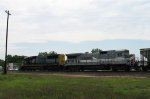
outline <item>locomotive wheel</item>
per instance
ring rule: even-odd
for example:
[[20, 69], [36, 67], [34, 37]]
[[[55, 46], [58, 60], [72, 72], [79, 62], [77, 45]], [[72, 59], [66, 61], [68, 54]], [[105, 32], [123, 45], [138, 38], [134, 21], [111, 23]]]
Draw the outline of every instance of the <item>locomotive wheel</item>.
[[143, 65], [142, 70], [146, 72], [147, 71], [147, 67], [144, 67]]
[[130, 67], [128, 67], [124, 70], [128, 72], [129, 70], [130, 72]]
[[84, 67], [81, 67], [80, 70], [83, 71], [84, 71]]
[[113, 67], [112, 66], [112, 71], [117, 71], [117, 69]]
[[142, 67], [136, 67], [135, 70], [138, 71], [142, 71], [143, 70]]

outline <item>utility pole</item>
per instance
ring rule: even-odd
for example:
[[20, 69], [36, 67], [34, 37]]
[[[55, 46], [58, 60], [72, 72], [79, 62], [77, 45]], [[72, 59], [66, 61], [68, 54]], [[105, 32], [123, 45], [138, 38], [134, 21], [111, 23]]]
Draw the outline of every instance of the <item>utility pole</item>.
[[4, 69], [3, 74], [7, 74], [7, 48], [8, 36], [8, 27], [9, 15], [11, 15], [9, 12], [9, 10], [4, 11], [7, 13], [7, 21], [6, 34], [6, 41], [5, 54], [5, 58]]

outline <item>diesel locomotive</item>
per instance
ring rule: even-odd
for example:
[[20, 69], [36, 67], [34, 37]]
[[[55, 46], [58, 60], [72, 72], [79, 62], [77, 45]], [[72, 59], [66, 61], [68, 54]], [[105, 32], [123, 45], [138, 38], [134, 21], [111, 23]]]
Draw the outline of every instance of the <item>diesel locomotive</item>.
[[63, 54], [54, 54], [56, 55], [41, 56], [34, 56], [28, 57], [23, 60], [23, 64], [20, 68], [20, 70], [59, 70], [63, 69], [63, 67], [65, 64], [65, 55]]
[[134, 69], [135, 70], [140, 70], [147, 71], [149, 68], [150, 70], [150, 48], [145, 48], [147, 49], [140, 49], [140, 53], [141, 55], [140, 60], [137, 60], [134, 54], [130, 54], [128, 49], [120, 50], [115, 50], [101, 51], [98, 53], [87, 53], [89, 52], [83, 53], [79, 53], [63, 54], [59, 54], [44, 56], [34, 56], [28, 57], [24, 59], [23, 64], [20, 68], [20, 70], [58, 70], [75, 71], [94, 70], [110, 70], [115, 71], [120, 70], [129, 71]]
[[81, 70], [111, 70], [115, 71], [119, 69], [120, 70], [124, 70], [129, 71], [130, 69], [131, 68], [135, 66], [135, 55], [133, 54], [129, 54], [129, 50], [112, 50], [108, 51], [101, 51], [98, 53], [83, 53], [69, 54], [65, 55], [67, 56], [67, 60], [65, 65], [66, 69]]

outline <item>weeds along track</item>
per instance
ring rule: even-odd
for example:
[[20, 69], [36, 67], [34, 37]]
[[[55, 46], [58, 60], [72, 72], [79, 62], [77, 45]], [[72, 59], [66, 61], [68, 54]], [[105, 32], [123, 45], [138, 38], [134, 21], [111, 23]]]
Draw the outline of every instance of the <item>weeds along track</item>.
[[24, 72], [16, 71], [8, 71], [8, 74], [20, 74], [35, 75], [52, 75], [61, 76], [76, 77], [130, 77], [139, 78], [143, 78], [150, 77], [150, 71], [146, 72], [139, 72], [135, 71], [129, 72], [120, 71], [116, 72], [108, 71], [92, 71], [76, 72], [62, 72], [46, 71], [22, 71]]

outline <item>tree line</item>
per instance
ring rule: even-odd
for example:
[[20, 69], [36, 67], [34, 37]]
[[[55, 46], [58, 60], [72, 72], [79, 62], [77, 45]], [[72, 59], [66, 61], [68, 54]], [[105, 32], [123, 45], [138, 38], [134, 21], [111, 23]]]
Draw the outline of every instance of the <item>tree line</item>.
[[98, 48], [94, 48], [96, 49], [92, 49], [91, 53], [100, 53], [102, 50]]
[[54, 51], [49, 51], [51, 52], [39, 52], [38, 56], [45, 56], [52, 55], [56, 55], [58, 53]]
[[[23, 60], [26, 56], [12, 55], [7, 55], [7, 63], [22, 63]], [[3, 66], [4, 64], [4, 60], [0, 59], [0, 66]]]

